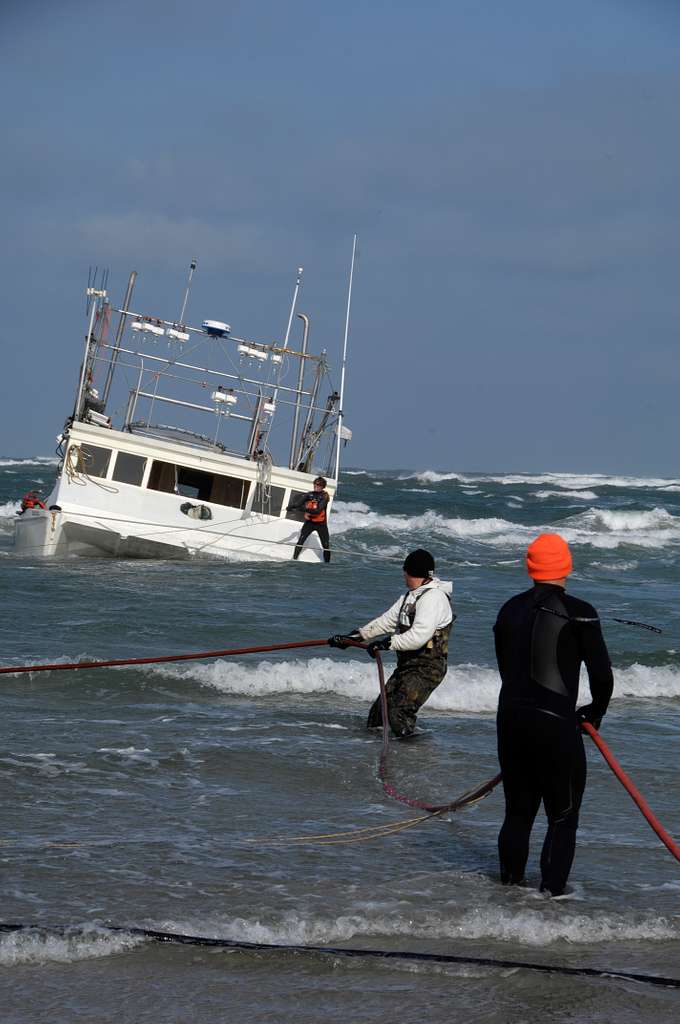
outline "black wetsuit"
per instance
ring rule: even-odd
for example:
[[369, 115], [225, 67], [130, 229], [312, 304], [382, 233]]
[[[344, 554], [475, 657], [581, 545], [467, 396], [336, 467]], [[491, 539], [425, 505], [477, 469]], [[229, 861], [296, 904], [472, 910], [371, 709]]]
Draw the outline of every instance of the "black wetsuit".
[[[329, 499], [329, 494], [325, 490], [320, 492], [311, 491], [301, 496], [289, 505], [289, 509], [305, 508], [305, 521], [302, 527], [294, 550], [293, 559], [297, 559], [301, 553], [303, 545], [311, 533], [318, 532], [323, 550], [323, 558], [326, 563], [330, 562], [331, 557], [330, 542], [326, 511]], [[309, 517], [312, 515], [316, 516], [323, 515], [323, 522], [315, 521]], [[308, 507], [313, 504], [312, 510]]]
[[580, 667], [584, 661], [589, 677], [592, 700], [588, 717], [597, 722], [606, 711], [613, 687], [611, 664], [595, 608], [553, 584], [537, 583], [533, 588], [510, 599], [500, 610], [494, 630], [497, 660], [502, 681], [497, 718], [498, 748], [506, 802], [505, 819], [498, 839], [502, 882], [519, 884], [524, 878], [531, 829], [542, 799], [548, 820], [548, 829], [541, 855], [541, 888], [555, 895], [563, 894], [573, 859], [580, 806], [586, 780], [586, 762], [580, 725], [576, 715]]

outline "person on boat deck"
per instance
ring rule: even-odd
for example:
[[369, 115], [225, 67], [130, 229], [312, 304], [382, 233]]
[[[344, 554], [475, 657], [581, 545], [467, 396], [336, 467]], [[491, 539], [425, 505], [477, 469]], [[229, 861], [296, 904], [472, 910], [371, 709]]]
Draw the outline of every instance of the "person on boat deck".
[[[386, 685], [388, 720], [393, 733], [404, 738], [411, 736], [415, 730], [417, 712], [446, 676], [449, 634], [454, 620], [451, 604], [452, 584], [434, 577], [435, 564], [433, 556], [422, 548], [409, 553], [402, 566], [407, 590], [386, 612], [350, 634], [333, 636], [327, 643], [344, 649], [347, 640], [370, 641], [367, 648], [372, 657], [377, 649], [397, 651], [397, 666]], [[368, 729], [383, 725], [381, 703], [379, 696], [370, 709], [367, 722]], [[392, 635], [383, 639], [372, 639], [388, 633]]]
[[[565, 593], [566, 578], [572, 570], [572, 557], [567, 543], [557, 534], [541, 534], [527, 549], [527, 570], [535, 586], [509, 599], [499, 612], [494, 629], [497, 662], [502, 681], [497, 716], [498, 751], [506, 803], [504, 820], [498, 840], [502, 884], [523, 883], [531, 830], [542, 800], [549, 825], [541, 853], [541, 889], [556, 897], [564, 893], [573, 860], [580, 807], [586, 781], [586, 760], [580, 722], [587, 721], [598, 729], [614, 688], [609, 656], [595, 609], [588, 603]], [[581, 663], [587, 666], [592, 702], [576, 710]]]
[[301, 495], [287, 506], [287, 510], [304, 509], [304, 520], [292, 558], [297, 560], [302, 550], [303, 545], [312, 532], [317, 532], [322, 545], [324, 562], [329, 563], [331, 558], [330, 542], [327, 521], [327, 507], [330, 496], [325, 489], [327, 481], [322, 477], [317, 477], [314, 481], [313, 486], [314, 490]]

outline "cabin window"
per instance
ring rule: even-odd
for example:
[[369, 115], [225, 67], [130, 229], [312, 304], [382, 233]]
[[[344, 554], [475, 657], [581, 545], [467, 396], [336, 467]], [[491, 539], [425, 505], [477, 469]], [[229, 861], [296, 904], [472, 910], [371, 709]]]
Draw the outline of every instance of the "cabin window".
[[146, 462], [146, 458], [128, 453], [119, 451], [117, 454], [113, 472], [112, 479], [116, 481], [137, 486], [141, 485], [143, 479]]
[[[296, 521], [304, 521], [304, 505], [303, 504], [286, 512], [286, 518]], [[290, 490], [289, 506], [297, 502], [309, 493], [308, 491], [302, 492], [303, 491]]]
[[175, 494], [199, 501], [205, 501], [241, 509], [245, 508], [250, 484], [249, 481], [220, 474], [215, 474], [154, 460], [152, 465], [148, 483], [149, 489]]
[[285, 488], [271, 485], [265, 490], [260, 484], [257, 484], [252, 506], [252, 512], [269, 515], [277, 517], [280, 516], [285, 492]]
[[79, 470], [88, 476], [102, 478], [106, 477], [110, 461], [112, 450], [85, 443], [79, 444]]

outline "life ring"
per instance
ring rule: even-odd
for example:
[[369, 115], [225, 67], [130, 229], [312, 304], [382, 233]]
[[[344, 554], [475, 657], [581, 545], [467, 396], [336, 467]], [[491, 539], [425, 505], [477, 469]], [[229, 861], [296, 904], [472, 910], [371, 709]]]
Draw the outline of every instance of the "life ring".
[[30, 491], [25, 494], [21, 502], [21, 510], [23, 514], [26, 510], [37, 509], [46, 510], [46, 505], [39, 497], [35, 491]]

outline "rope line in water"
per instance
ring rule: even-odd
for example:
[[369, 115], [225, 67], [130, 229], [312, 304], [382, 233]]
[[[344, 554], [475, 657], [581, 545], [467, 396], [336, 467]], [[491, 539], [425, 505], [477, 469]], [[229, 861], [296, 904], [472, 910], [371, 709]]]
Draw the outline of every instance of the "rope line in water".
[[[125, 934], [158, 942], [245, 951], [278, 952], [288, 952], [350, 958], [368, 958], [390, 960], [401, 960], [413, 962], [528, 970], [574, 977], [609, 978], [680, 989], [680, 978], [622, 971], [612, 968], [574, 967], [494, 958], [397, 950], [389, 950], [292, 944], [288, 945], [252, 942], [184, 934], [131, 926], [130, 927], [110, 925], [101, 929], [116, 934]], [[83, 930], [59, 926], [47, 929], [43, 926], [9, 922], [0, 924], [0, 932], [9, 933], [33, 931], [50, 931], [60, 937], [67, 937]]]
[[[269, 645], [150, 657], [0, 667], [0, 674], [14, 674], [50, 671], [60, 671], [166, 663], [315, 647], [327, 646], [327, 640], [318, 639]], [[422, 820], [440, 813], [459, 810], [480, 800], [490, 793], [501, 780], [500, 773], [453, 801], [443, 804], [433, 804], [401, 794], [387, 779], [387, 755], [389, 747], [389, 725], [384, 670], [380, 653], [376, 650], [375, 655], [378, 670], [383, 728], [383, 743], [378, 768], [378, 775], [386, 795], [409, 806], [430, 812]], [[680, 847], [663, 827], [592, 725], [586, 722], [581, 725], [595, 743], [608, 765], [634, 801], [656, 834], [675, 858], [680, 862]], [[369, 838], [374, 838], [383, 833], [387, 835], [419, 823], [412, 818], [405, 822], [356, 831], [370, 833]], [[359, 841], [358, 838], [345, 839], [342, 833], [308, 837], [310, 841], [318, 840]], [[364, 643], [349, 641], [348, 646], [366, 649]], [[295, 842], [302, 842], [305, 837], [291, 837]], [[283, 841], [283, 837], [276, 837], [273, 841]]]
[[351, 842], [366, 841], [396, 832], [405, 830], [438, 816], [434, 813], [389, 823], [337, 832], [291, 836], [286, 834], [263, 837], [248, 837], [242, 840], [244, 843], [273, 845], [298, 844], [313, 842], [322, 845], [331, 845], [343, 842]]

